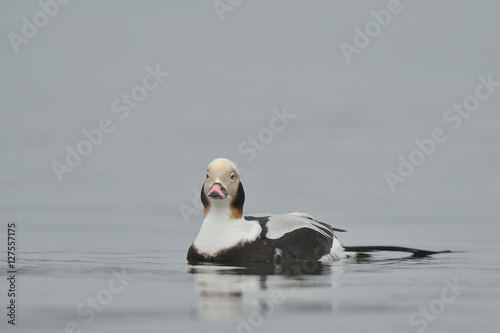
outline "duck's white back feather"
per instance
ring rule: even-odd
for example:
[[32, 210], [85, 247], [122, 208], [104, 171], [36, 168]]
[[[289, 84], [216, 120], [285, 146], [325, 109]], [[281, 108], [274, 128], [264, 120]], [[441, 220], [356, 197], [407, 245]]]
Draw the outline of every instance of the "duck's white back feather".
[[323, 235], [323, 236], [331, 238], [331, 231], [324, 225], [315, 220], [313, 217], [307, 214], [298, 212], [289, 213], [281, 215], [265, 214], [259, 214], [251, 215], [257, 217], [268, 216], [270, 217], [266, 225], [267, 229], [266, 237], [270, 239], [278, 239], [288, 233], [301, 228], [309, 228]]

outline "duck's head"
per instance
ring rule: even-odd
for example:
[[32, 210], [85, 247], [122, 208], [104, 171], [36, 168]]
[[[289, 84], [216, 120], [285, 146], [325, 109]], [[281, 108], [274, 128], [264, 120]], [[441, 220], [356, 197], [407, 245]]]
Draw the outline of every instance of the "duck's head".
[[243, 217], [243, 205], [245, 196], [238, 169], [232, 161], [224, 158], [216, 158], [208, 166], [203, 186], [201, 192], [201, 197], [204, 207], [204, 214], [206, 217], [211, 209], [229, 209], [230, 216], [235, 219]]

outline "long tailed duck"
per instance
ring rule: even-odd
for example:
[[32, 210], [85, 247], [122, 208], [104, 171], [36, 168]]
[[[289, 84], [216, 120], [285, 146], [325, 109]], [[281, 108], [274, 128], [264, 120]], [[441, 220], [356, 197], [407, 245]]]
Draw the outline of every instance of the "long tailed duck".
[[327, 224], [318, 221], [308, 214], [296, 212], [281, 215], [271, 214], [258, 214], [243, 216], [243, 209], [245, 195], [238, 169], [234, 163], [224, 158], [217, 158], [208, 165], [205, 181], [201, 190], [201, 200], [204, 206], [204, 220], [200, 230], [194, 242], [188, 250], [187, 259], [190, 263], [199, 262], [277, 262], [314, 261], [329, 262], [361, 252], [386, 251], [400, 251], [413, 253], [414, 256], [425, 256], [449, 251], [436, 252], [402, 247], [388, 246], [342, 246], [334, 233], [346, 231], [334, 228]]

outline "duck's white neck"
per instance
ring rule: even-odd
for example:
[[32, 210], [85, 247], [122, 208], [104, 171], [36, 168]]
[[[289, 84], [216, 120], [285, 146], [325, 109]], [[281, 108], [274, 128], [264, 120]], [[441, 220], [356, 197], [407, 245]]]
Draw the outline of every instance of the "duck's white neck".
[[194, 243], [196, 250], [203, 255], [214, 256], [219, 252], [232, 247], [240, 243], [255, 241], [261, 232], [261, 228], [258, 222], [245, 220], [243, 216], [237, 219], [230, 218], [230, 208], [218, 204], [217, 207], [211, 207], [205, 217], [197, 237]]

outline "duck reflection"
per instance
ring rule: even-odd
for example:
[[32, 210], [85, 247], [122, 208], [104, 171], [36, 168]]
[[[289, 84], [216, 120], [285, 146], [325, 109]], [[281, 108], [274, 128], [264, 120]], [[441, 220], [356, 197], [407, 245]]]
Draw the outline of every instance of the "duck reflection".
[[[316, 262], [305, 262], [297, 264], [278, 265], [273, 263], [258, 263], [225, 265], [210, 263], [191, 265], [189, 272], [194, 275], [199, 295], [199, 314], [205, 318], [218, 320], [229, 319], [248, 313], [257, 312], [266, 317], [275, 310], [276, 306], [283, 303], [290, 291], [296, 288], [321, 287], [330, 289], [334, 280], [330, 275], [342, 273], [342, 269], [340, 265], [333, 266]], [[319, 302], [313, 307], [324, 306], [331, 308], [331, 303], [323, 303]]]
[[307, 262], [289, 264], [263, 263], [237, 263], [229, 265], [214, 263], [191, 264], [189, 270], [194, 277], [199, 296], [198, 309], [198, 314], [205, 318], [215, 320], [226, 320], [254, 315], [261, 318], [269, 317], [286, 300], [286, 304], [281, 306], [293, 311], [331, 312], [339, 307], [337, 298], [330, 296], [343, 280], [340, 276], [353, 271], [359, 272], [374, 270], [373, 265], [390, 265], [413, 261], [432, 261], [432, 258], [424, 258], [412, 256], [394, 257], [373, 257], [368, 254], [358, 255], [348, 259], [343, 259], [333, 263]]

